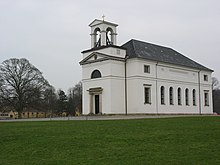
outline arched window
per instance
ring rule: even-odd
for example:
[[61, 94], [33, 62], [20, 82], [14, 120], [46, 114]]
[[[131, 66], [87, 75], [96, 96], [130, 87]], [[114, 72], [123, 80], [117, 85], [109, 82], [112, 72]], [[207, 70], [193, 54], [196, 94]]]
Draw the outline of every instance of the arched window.
[[189, 91], [187, 87], [185, 90], [185, 104], [188, 105], [189, 105]]
[[95, 38], [94, 42], [95, 40], [95, 45], [94, 43], [95, 46], [93, 47], [97, 47], [101, 46], [101, 33], [99, 28], [96, 28], [94, 32]]
[[165, 104], [165, 91], [164, 86], [161, 86], [161, 104]]
[[169, 90], [169, 97], [170, 105], [173, 105], [173, 87], [170, 87]]
[[101, 78], [101, 74], [99, 70], [94, 70], [91, 75], [91, 79], [100, 78]]
[[194, 88], [192, 92], [193, 100], [193, 105], [196, 106], [196, 90]]
[[108, 45], [112, 45], [113, 43], [113, 34], [112, 36], [113, 30], [112, 29], [108, 27], [106, 31], [106, 44]]
[[177, 96], [178, 94], [178, 105], [181, 105], [182, 104], [181, 101], [182, 103], [181, 98], [181, 88], [178, 88], [177, 94], [178, 92]]

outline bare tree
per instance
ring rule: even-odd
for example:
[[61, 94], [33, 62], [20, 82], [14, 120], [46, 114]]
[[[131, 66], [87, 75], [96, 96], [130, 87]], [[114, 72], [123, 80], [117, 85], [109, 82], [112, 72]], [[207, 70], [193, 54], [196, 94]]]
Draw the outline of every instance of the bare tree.
[[217, 78], [216, 77], [212, 77], [212, 88], [213, 90], [217, 90], [220, 89], [220, 84]]
[[220, 84], [217, 78], [213, 77], [212, 78], [212, 86], [213, 92], [212, 90], [213, 98], [213, 111], [219, 114], [220, 114], [220, 101], [219, 103], [220, 97]]
[[69, 111], [71, 111], [74, 115], [77, 110], [80, 114], [82, 111], [82, 83], [80, 82], [76, 84], [75, 85], [73, 88], [69, 89], [68, 101], [68, 105]]
[[55, 112], [57, 100], [58, 99], [56, 93], [54, 92], [56, 92], [54, 87], [52, 87], [47, 89], [43, 92], [43, 96], [42, 107], [43, 111], [50, 113], [52, 116], [53, 112]]
[[0, 65], [0, 94], [1, 100], [3, 100], [8, 103], [12, 106], [18, 111], [20, 117], [20, 113], [26, 108], [34, 106], [38, 106], [42, 98], [42, 94], [47, 88], [51, 87], [47, 81], [43, 77], [41, 72], [26, 59], [23, 58], [19, 59], [14, 58], [6, 60]]

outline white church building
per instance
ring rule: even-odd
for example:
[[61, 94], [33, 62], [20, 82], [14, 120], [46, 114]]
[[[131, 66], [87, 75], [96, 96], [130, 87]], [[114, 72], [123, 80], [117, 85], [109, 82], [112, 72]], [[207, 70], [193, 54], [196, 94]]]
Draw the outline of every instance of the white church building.
[[83, 58], [80, 64], [82, 68], [83, 100], [83, 107], [82, 112], [84, 115], [91, 114], [213, 114], [212, 93], [212, 85], [211, 78], [212, 70], [194, 61], [174, 50], [170, 48], [141, 41], [132, 39], [121, 46], [117, 46], [117, 24], [101, 20], [96, 19], [89, 25], [91, 28], [91, 48], [82, 52]]

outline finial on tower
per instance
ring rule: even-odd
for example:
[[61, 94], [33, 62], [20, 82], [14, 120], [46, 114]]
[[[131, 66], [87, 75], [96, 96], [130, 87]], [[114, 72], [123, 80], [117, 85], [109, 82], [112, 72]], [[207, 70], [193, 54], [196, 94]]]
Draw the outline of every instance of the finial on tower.
[[102, 19], [103, 22], [106, 21], [104, 20], [106, 16], [103, 14]]

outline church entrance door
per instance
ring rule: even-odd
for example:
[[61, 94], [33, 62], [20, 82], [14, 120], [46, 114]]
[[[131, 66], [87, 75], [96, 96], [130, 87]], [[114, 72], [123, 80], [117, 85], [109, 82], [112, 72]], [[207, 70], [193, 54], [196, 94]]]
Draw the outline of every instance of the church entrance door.
[[95, 114], [98, 114], [99, 112], [99, 95], [95, 95]]
[[98, 88], [91, 88], [88, 90], [90, 95], [90, 113], [93, 114], [101, 114], [102, 112], [102, 93], [103, 89], [100, 87], [96, 87]]

